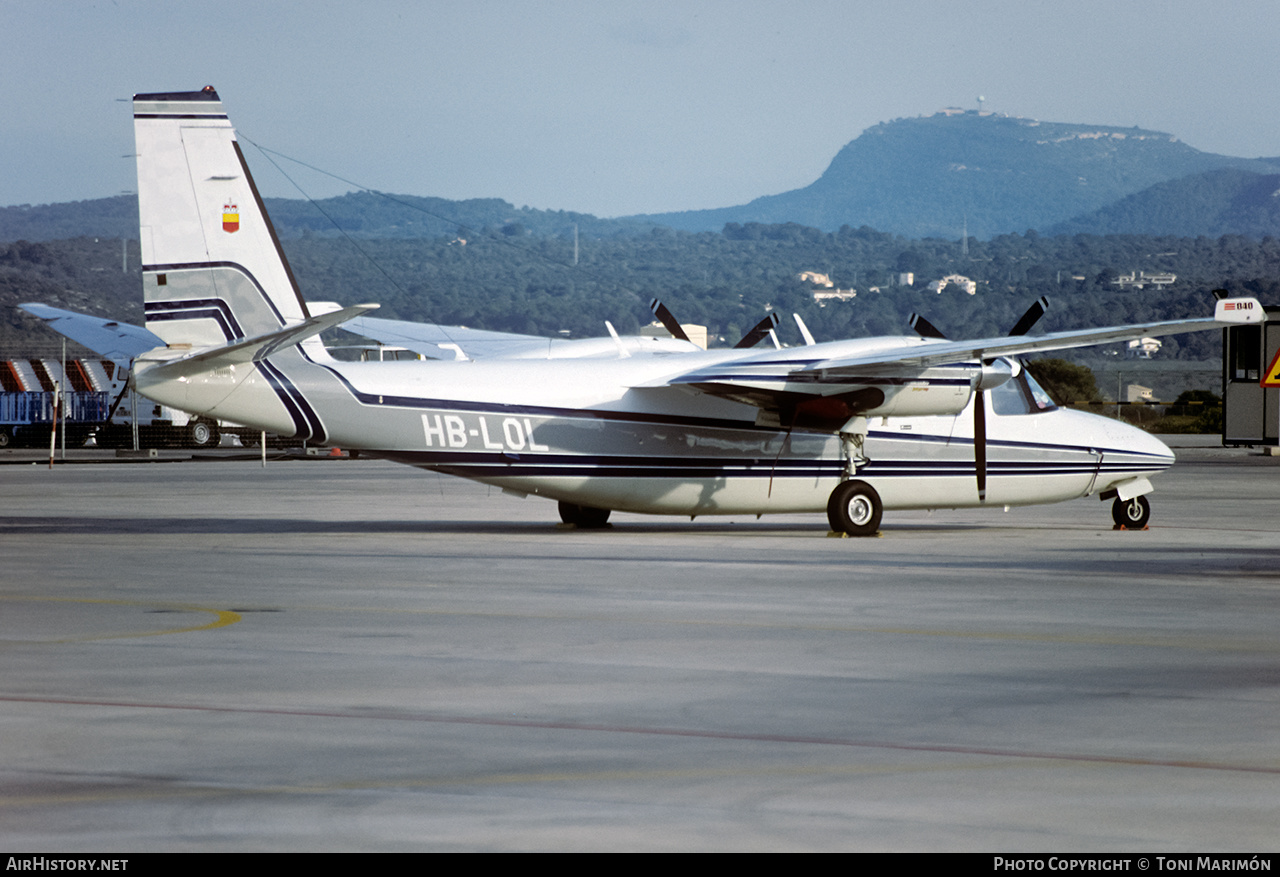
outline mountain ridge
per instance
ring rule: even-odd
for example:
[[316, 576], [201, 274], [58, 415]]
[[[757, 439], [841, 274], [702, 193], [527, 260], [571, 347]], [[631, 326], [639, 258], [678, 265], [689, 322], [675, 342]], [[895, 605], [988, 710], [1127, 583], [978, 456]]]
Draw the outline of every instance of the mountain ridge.
[[[460, 235], [483, 229], [510, 236], [609, 238], [647, 233], [659, 226], [686, 231], [719, 231], [729, 224], [797, 224], [827, 231], [864, 226], [914, 239], [974, 237], [980, 239], [1033, 229], [1045, 233], [1222, 235], [1280, 235], [1280, 196], [1269, 199], [1270, 178], [1280, 173], [1280, 158], [1247, 159], [1201, 152], [1167, 133], [1138, 128], [1051, 122], [973, 111], [948, 110], [928, 115], [873, 125], [840, 149], [822, 175], [810, 185], [736, 206], [608, 219], [579, 212], [518, 207], [497, 197], [451, 201], [440, 198], [357, 191], [315, 202], [268, 197], [266, 204], [281, 237], [349, 235], [366, 238], [417, 238]], [[65, 239], [78, 236], [133, 237], [137, 235], [136, 195], [56, 204], [0, 208], [0, 241]]]
[[832, 232], [843, 225], [870, 227], [914, 238], [961, 236], [967, 221], [969, 235], [981, 238], [1054, 226], [1088, 214], [1159, 183], [1227, 167], [1262, 174], [1280, 170], [1277, 160], [1240, 158], [1200, 152], [1167, 133], [1138, 128], [1051, 122], [975, 111], [943, 111], [932, 115], [886, 122], [869, 128], [841, 149], [818, 180], [808, 186], [731, 207], [627, 217], [689, 231], [714, 230], [729, 222], [770, 224], [791, 221]]

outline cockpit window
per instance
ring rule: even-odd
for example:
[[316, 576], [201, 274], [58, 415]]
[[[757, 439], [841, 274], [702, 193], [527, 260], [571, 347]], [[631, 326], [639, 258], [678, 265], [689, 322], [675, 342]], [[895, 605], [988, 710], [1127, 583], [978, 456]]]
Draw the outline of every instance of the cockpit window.
[[1056, 406], [1048, 394], [1029, 374], [1026, 370], [1022, 369], [1018, 375], [1008, 380], [990, 392], [992, 407], [995, 414], [1003, 416], [1021, 415], [1053, 410]]
[[1056, 405], [1047, 391], [1035, 381], [1025, 367], [1019, 377], [1024, 380], [1031, 395], [1035, 409], [1039, 411], [1047, 411], [1056, 409]]

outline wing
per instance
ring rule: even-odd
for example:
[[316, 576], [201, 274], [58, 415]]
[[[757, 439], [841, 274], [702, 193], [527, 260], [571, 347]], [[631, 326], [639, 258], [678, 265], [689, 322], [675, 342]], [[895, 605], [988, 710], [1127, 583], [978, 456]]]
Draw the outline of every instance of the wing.
[[665, 338], [648, 338], [636, 336], [575, 339], [558, 339], [527, 335], [359, 316], [345, 324], [343, 328], [381, 343], [404, 347], [433, 359], [479, 359], [484, 358], [521, 359], [614, 358], [636, 354], [661, 354], [694, 352], [700, 349], [687, 341]]
[[550, 339], [534, 336], [412, 322], [370, 317], [359, 317], [344, 324], [343, 329], [384, 344], [403, 347], [432, 359], [477, 358], [525, 354], [538, 349], [546, 350]]
[[906, 416], [960, 413], [973, 391], [996, 387], [1015, 373], [1013, 364], [1002, 358], [1035, 352], [1075, 348], [1144, 337], [1199, 331], [1236, 323], [1262, 322], [1265, 312], [1254, 298], [1219, 300], [1213, 317], [1050, 333], [1042, 336], [1008, 336], [956, 342], [929, 337], [895, 337], [832, 342], [731, 358], [648, 383], [642, 386], [683, 386], [759, 407], [767, 415], [762, 421], [826, 430], [839, 429], [849, 418], [859, 416]]

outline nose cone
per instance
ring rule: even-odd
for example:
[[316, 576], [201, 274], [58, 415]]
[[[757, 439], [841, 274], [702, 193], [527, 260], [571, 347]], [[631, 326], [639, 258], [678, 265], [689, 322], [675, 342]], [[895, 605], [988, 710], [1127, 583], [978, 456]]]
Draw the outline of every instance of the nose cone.
[[1111, 451], [1140, 459], [1146, 459], [1158, 472], [1168, 468], [1175, 462], [1175, 456], [1171, 449], [1162, 441], [1149, 433], [1125, 423], [1107, 418], [1107, 437], [1115, 443]]
[[1071, 416], [1065, 425], [1075, 434], [1076, 442], [1101, 455], [1094, 491], [1100, 491], [1133, 479], [1152, 475], [1168, 469], [1176, 461], [1172, 450], [1155, 436], [1120, 421], [1082, 412], [1068, 410], [1060, 412]]

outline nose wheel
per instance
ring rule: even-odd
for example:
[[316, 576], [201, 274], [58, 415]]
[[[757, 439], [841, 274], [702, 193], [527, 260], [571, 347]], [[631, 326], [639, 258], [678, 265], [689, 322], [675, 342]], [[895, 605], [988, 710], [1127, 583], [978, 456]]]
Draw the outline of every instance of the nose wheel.
[[1138, 496], [1128, 500], [1122, 500], [1118, 498], [1113, 502], [1112, 509], [1113, 521], [1118, 529], [1139, 530], [1146, 528], [1150, 518], [1150, 508], [1149, 503], [1145, 496]]
[[875, 535], [878, 531], [883, 509], [881, 500], [877, 492], [867, 483], [855, 480], [841, 482], [833, 491], [829, 499], [827, 510], [831, 530], [857, 537]]

